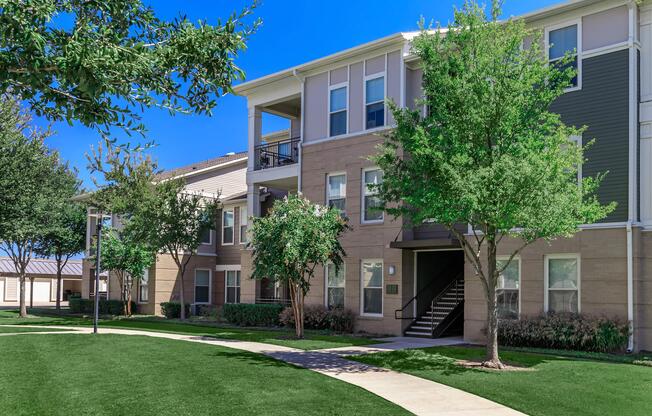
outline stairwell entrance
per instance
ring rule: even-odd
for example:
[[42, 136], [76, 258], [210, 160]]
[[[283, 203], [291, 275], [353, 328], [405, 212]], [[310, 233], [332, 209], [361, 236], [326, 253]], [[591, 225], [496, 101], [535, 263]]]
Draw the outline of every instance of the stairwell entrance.
[[416, 271], [415, 276], [415, 297], [412, 307], [412, 315], [414, 319], [405, 332], [406, 336], [437, 337], [462, 335], [464, 320], [464, 255], [462, 250], [435, 250], [431, 251], [419, 251], [415, 252]]

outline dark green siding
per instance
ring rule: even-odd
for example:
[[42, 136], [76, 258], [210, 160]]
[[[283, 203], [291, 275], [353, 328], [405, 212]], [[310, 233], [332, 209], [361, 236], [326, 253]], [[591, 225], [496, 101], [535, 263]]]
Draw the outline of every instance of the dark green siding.
[[552, 110], [560, 114], [564, 122], [569, 125], [588, 127], [583, 136], [584, 144], [595, 138], [595, 144], [584, 154], [588, 160], [582, 167], [583, 176], [593, 176], [601, 172], [609, 171], [598, 192], [599, 200], [604, 203], [617, 202], [619, 206], [602, 222], [618, 222], [627, 220], [628, 210], [628, 181], [629, 87], [628, 80], [629, 72], [628, 49], [582, 60], [582, 90], [566, 93], [553, 104]]

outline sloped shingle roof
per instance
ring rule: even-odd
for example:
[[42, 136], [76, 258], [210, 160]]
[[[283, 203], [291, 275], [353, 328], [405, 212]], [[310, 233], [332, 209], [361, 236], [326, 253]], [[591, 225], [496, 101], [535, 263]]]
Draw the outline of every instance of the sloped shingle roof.
[[156, 176], [158, 179], [162, 180], [202, 170], [247, 157], [247, 151], [230, 154], [184, 166], [163, 172]]

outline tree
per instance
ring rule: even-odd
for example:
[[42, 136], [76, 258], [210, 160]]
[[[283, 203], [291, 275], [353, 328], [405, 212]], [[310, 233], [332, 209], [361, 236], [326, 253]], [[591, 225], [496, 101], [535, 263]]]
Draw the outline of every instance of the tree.
[[[134, 282], [140, 282], [144, 275], [145, 271], [149, 269], [155, 260], [155, 253], [150, 246], [133, 240], [129, 232], [121, 232], [115, 229], [109, 229], [103, 234], [102, 241], [101, 263], [102, 269], [115, 273], [118, 279], [120, 287], [121, 299], [124, 305], [124, 312], [125, 316], [131, 316], [132, 312], [131, 308], [133, 288]], [[124, 229], [128, 230], [128, 224]]]
[[50, 211], [49, 202], [53, 200], [56, 193], [55, 183], [57, 177], [61, 172], [57, 154], [49, 150], [44, 143], [44, 139], [51, 133], [34, 128], [30, 124], [30, 117], [20, 110], [18, 102], [10, 97], [0, 95], [0, 248], [12, 261], [19, 278], [20, 317], [28, 315], [25, 300], [25, 290], [26, 270], [34, 254], [35, 245], [45, 234]]
[[56, 309], [60, 310], [62, 283], [62, 272], [71, 257], [82, 252], [85, 246], [86, 223], [87, 219], [85, 207], [71, 199], [80, 193], [80, 183], [74, 170], [69, 169], [67, 165], [60, 165], [56, 174], [52, 177], [51, 184], [53, 195], [52, 199], [48, 201], [49, 212], [44, 233], [38, 241], [34, 249], [36, 254], [43, 257], [54, 257], [57, 267]]
[[100, 189], [91, 196], [91, 204], [122, 217], [128, 224], [129, 237], [134, 243], [138, 242], [152, 248], [154, 252], [170, 254], [178, 268], [177, 281], [181, 306], [181, 319], [185, 319], [185, 297], [184, 278], [187, 266], [199, 247], [204, 232], [214, 228], [219, 207], [219, 194], [215, 194], [211, 197], [201, 194], [184, 191], [183, 179], [159, 180], [157, 165], [146, 152], [146, 147], [131, 147], [127, 145], [116, 145], [112, 141], [105, 139], [104, 147], [100, 146], [88, 157], [92, 171], [102, 174], [104, 181], [97, 181]]
[[276, 201], [267, 216], [253, 219], [250, 246], [253, 250], [252, 257], [254, 266], [252, 277], [256, 279], [267, 279], [284, 283], [289, 287], [292, 306], [295, 318], [296, 337], [303, 338], [304, 333], [304, 299], [310, 288], [310, 282], [318, 265], [323, 266], [330, 261], [337, 270], [342, 266], [345, 253], [338, 238], [348, 229], [346, 220], [337, 208], [329, 208], [312, 203], [301, 195], [291, 195]]
[[257, 19], [247, 24], [256, 2], [212, 26], [205, 21], [191, 22], [185, 15], [169, 21], [157, 17], [153, 8], [141, 0], [51, 1], [39, 2], [11, 0], [0, 0], [0, 93], [12, 92], [26, 102], [36, 114], [52, 121], [77, 121], [88, 127], [97, 128], [106, 133], [112, 125], [126, 130], [145, 131], [138, 113], [142, 108], [159, 107], [175, 112], [209, 114], [216, 104], [216, 98], [232, 91], [232, 81], [244, 78], [244, 72], [233, 62], [260, 23]]
[[[584, 161], [583, 148], [570, 139], [583, 131], [563, 124], [559, 115], [549, 111], [550, 105], [569, 85], [574, 74], [570, 54], [558, 65], [548, 65], [539, 44], [540, 33], [528, 32], [522, 20], [497, 21], [500, 9], [495, 1], [489, 18], [475, 2], [466, 2], [447, 30], [423, 31], [413, 42], [413, 51], [421, 60], [424, 99], [420, 104], [429, 110], [426, 115], [390, 104], [397, 124], [373, 159], [384, 172], [384, 181], [378, 188], [385, 210], [393, 216], [403, 216], [407, 223], [418, 225], [430, 220], [445, 225], [459, 241], [484, 290], [487, 302], [487, 346], [485, 367], [503, 368], [498, 355], [497, 335], [498, 321], [496, 292], [497, 278], [510, 262], [499, 268], [496, 258], [498, 246], [505, 237], [521, 241], [521, 247], [510, 253], [509, 262], [526, 246], [537, 240], [572, 236], [581, 224], [591, 223], [603, 218], [614, 208], [614, 204], [602, 205], [595, 194], [603, 176], [578, 178], [578, 166]], [[471, 224], [471, 234], [459, 233], [455, 224]]]

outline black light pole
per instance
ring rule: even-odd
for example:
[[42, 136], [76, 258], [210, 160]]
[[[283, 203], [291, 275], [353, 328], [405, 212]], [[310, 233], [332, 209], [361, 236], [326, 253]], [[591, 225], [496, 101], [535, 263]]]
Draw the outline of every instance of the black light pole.
[[102, 228], [102, 217], [100, 212], [100, 219], [97, 224], [97, 237], [96, 260], [95, 289], [94, 319], [93, 324], [93, 333], [97, 334], [98, 330], [99, 308], [99, 293], [100, 271], [101, 238]]

